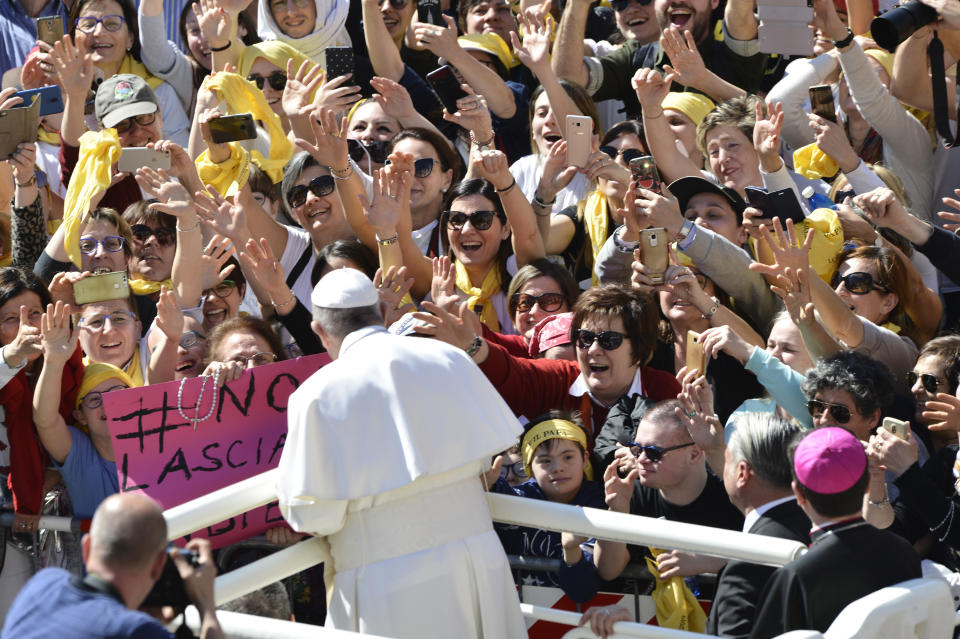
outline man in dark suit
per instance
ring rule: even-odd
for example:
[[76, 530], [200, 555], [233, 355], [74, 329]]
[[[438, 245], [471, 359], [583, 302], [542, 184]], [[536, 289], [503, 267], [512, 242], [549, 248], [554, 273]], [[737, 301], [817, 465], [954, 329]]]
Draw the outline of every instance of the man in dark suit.
[[[760, 413], [747, 413], [735, 419], [735, 429], [727, 443], [723, 473], [724, 485], [731, 502], [745, 514], [744, 532], [788, 539], [808, 544], [810, 520], [798, 505], [791, 489], [792, 476], [788, 451], [790, 444], [801, 431], [798, 426], [772, 414]], [[749, 636], [762, 590], [776, 568], [744, 561], [731, 561], [719, 572], [716, 593], [707, 622], [706, 633], [726, 637], [744, 638]]]
[[906, 540], [890, 532], [876, 529], [861, 518], [861, 508], [869, 477], [867, 460], [862, 444], [850, 431], [837, 427], [821, 427], [808, 432], [797, 446], [793, 456], [793, 490], [799, 504], [814, 525], [810, 534], [812, 541], [809, 552], [774, 572], [766, 585], [750, 637], [754, 639], [766, 639], [792, 630], [809, 629], [825, 632], [844, 607], [856, 600], [879, 589], [921, 576], [920, 558]]

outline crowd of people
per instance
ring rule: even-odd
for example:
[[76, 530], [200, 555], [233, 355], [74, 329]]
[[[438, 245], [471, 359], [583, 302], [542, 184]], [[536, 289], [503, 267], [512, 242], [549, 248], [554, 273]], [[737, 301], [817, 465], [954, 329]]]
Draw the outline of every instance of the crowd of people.
[[[960, 152], [940, 143], [934, 115], [935, 89], [946, 89], [948, 118], [954, 118], [960, 24], [948, 10], [888, 52], [871, 37], [871, 20], [894, 7], [892, 0], [812, 0], [812, 50], [805, 56], [761, 51], [756, 0], [443, 0], [438, 4], [406, 0], [0, 0], [0, 111], [31, 108], [29, 90], [42, 89], [39, 121], [0, 164], [0, 471], [5, 507], [15, 512], [0, 575], [0, 610], [4, 612], [39, 565], [79, 566], [79, 551], [37, 530], [41, 513], [89, 517], [121, 487], [102, 395], [112, 391], [204, 376], [229, 384], [249, 368], [326, 351], [350, 332], [321, 311], [315, 287], [328, 273], [353, 268], [376, 286], [380, 310], [363, 318], [402, 339], [436, 340], [463, 350], [483, 375], [463, 383], [457, 404], [413, 370], [402, 392], [423, 393], [439, 410], [470, 411], [476, 383], [491, 385], [523, 426], [523, 435], [480, 471], [476, 484], [499, 493], [793, 539], [811, 546], [810, 558], [778, 570], [667, 549], [658, 551], [556, 531], [497, 524], [496, 531], [506, 553], [558, 560], [558, 572], [517, 571], [518, 583], [559, 587], [581, 605], [646, 556], [664, 579], [716, 573], [719, 585], [705, 629], [725, 637], [768, 637], [800, 627], [824, 631], [845, 603], [878, 588], [922, 574], [959, 570], [960, 526], [953, 528], [960, 487], [960, 290], [956, 254], [960, 224]], [[593, 607], [583, 617], [603, 637], [629, 610]], [[308, 578], [307, 607], [326, 610], [321, 579]], [[278, 547], [299, 542], [303, 536], [280, 526], [266, 535]], [[828, 87], [833, 114], [811, 103], [812, 86]], [[852, 549], [876, 548], [889, 562], [885, 573]], [[927, 48], [938, 42], [947, 76], [932, 73]], [[51, 18], [64, 29], [46, 38]]]

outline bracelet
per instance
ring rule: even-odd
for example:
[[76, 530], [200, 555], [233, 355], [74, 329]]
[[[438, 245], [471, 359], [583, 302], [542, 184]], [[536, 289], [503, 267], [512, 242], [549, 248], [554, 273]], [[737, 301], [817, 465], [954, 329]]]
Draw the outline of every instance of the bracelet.
[[716, 297], [712, 297], [713, 304], [711, 308], [705, 313], [703, 313], [701, 317], [704, 319], [711, 319], [718, 310], [720, 305]]
[[273, 305], [275, 309], [279, 310], [280, 307], [283, 307], [295, 302], [297, 297], [293, 294], [291, 294], [291, 297], [287, 300], [278, 304], [279, 303], [274, 303]]
[[550, 202], [544, 202], [539, 196], [535, 194], [534, 197], [534, 203], [540, 207], [545, 209], [551, 207], [555, 204], [556, 200], [556, 194]]
[[482, 339], [479, 335], [475, 335], [469, 347], [465, 351], [468, 356], [472, 358], [480, 349], [483, 343]]
[[868, 498], [868, 504], [877, 507], [882, 507], [890, 504], [890, 499], [886, 494], [882, 500], [876, 502]]
[[840, 40], [834, 40], [833, 43], [837, 49], [841, 49], [846, 47], [850, 45], [854, 39], [854, 35], [853, 31], [849, 28], [847, 28], [847, 35]]
[[199, 226], [200, 222], [198, 217], [193, 226], [189, 228], [185, 229], [181, 228], [179, 224], [179, 217], [176, 223], [176, 231], [186, 233], [195, 230]]
[[31, 175], [30, 179], [23, 183], [18, 182], [14, 180], [17, 187], [20, 188], [24, 188], [35, 185], [37, 182], [36, 174], [35, 172]]
[[387, 246], [398, 243], [399, 238], [399, 234], [398, 232], [393, 236], [388, 238], [382, 239], [378, 236], [376, 236], [377, 241], [380, 246]]
[[228, 41], [228, 42], [225, 46], [218, 48], [212, 47], [211, 45], [210, 50], [213, 52], [221, 52], [226, 50], [230, 48], [232, 42]]
[[496, 193], [501, 194], [509, 191], [516, 186], [516, 182], [515, 178], [512, 177], [512, 181], [510, 185], [504, 189], [500, 189], [496, 187], [494, 187]]
[[344, 181], [350, 178], [353, 174], [353, 164], [348, 164], [347, 168], [341, 169], [336, 169], [331, 166], [326, 167], [330, 172], [332, 177], [336, 180], [340, 181]]
[[644, 113], [643, 116], [646, 119], [657, 119], [663, 116], [663, 109], [661, 106], [660, 112], [656, 115], [648, 115]]
[[469, 131], [469, 138], [473, 144], [479, 147], [490, 147], [493, 143], [495, 139], [495, 134], [492, 133], [490, 139], [484, 142], [480, 142], [476, 137], [472, 131]]

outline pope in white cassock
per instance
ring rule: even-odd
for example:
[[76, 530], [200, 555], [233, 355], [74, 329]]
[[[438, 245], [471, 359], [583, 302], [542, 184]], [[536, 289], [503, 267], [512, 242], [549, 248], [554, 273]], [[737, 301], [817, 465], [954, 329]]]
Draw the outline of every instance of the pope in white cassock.
[[506, 558], [493, 528], [480, 477], [492, 455], [513, 445], [522, 430], [515, 417], [475, 364], [460, 350], [428, 338], [394, 336], [384, 331], [376, 287], [359, 271], [344, 268], [325, 275], [313, 291], [314, 327], [334, 361], [310, 377], [289, 399], [287, 439], [279, 465], [278, 493], [281, 511], [294, 530], [326, 537], [333, 559], [334, 579], [326, 626], [399, 638], [510, 638], [527, 636]]

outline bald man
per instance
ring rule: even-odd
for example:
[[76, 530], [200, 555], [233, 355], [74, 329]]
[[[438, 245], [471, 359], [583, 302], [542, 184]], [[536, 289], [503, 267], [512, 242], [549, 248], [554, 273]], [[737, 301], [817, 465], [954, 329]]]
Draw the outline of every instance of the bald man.
[[[47, 568], [36, 574], [21, 590], [8, 613], [0, 639], [26, 639], [52, 637], [63, 639], [126, 638], [149, 639], [169, 639], [173, 637], [155, 618], [137, 610], [147, 596], [162, 573], [166, 562], [166, 523], [159, 505], [147, 496], [132, 494], [114, 494], [103, 501], [94, 514], [90, 530], [82, 539], [82, 552], [87, 575], [81, 579], [60, 568]], [[194, 539], [186, 547], [199, 553], [199, 563], [195, 568], [177, 551], [170, 553], [183, 579], [188, 597], [198, 609], [202, 618], [201, 639], [216, 639], [224, 637], [215, 615], [213, 588], [216, 572], [208, 540]]]

